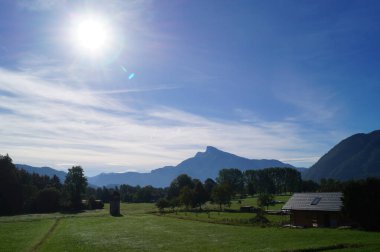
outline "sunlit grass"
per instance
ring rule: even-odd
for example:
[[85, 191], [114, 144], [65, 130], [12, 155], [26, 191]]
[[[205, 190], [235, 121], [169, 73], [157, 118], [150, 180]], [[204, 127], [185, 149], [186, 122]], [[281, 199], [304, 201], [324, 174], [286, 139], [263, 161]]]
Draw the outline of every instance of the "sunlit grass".
[[[380, 233], [375, 233], [351, 230], [325, 229], [290, 229], [275, 227], [268, 227], [236, 225], [223, 225], [212, 223], [174, 218], [163, 215], [159, 216], [150, 213], [156, 210], [154, 204], [121, 204], [122, 217], [111, 217], [108, 213], [108, 205], [102, 210], [84, 212], [77, 214], [64, 214], [60, 213], [4, 217], [0, 217], [0, 251], [30, 251], [49, 231], [58, 217], [60, 220], [54, 229], [38, 247], [37, 251], [175, 251], [275, 251], [317, 248], [345, 244], [363, 247], [338, 250], [342, 251], [380, 251]], [[223, 218], [235, 213], [224, 212], [220, 213], [212, 212], [212, 218]], [[248, 218], [254, 214], [248, 213], [236, 213], [237, 218]], [[196, 218], [208, 218], [204, 213], [200, 213]], [[178, 215], [185, 215], [181, 211]], [[188, 215], [196, 213], [185, 213]]]
[[14, 221], [6, 222], [0, 222], [0, 251], [30, 251], [35, 244], [43, 237], [48, 229], [52, 226], [54, 222], [53, 218], [26, 221], [20, 220], [21, 221], [16, 221], [14, 216]]

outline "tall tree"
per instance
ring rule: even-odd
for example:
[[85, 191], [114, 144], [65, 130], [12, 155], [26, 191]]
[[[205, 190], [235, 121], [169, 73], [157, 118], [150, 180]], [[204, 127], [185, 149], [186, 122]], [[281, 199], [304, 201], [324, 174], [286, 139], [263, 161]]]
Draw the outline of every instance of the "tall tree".
[[212, 195], [212, 201], [217, 204], [219, 205], [220, 210], [222, 210], [222, 205], [230, 205], [231, 203], [232, 195], [232, 191], [230, 186], [228, 185], [230, 184], [218, 184], [213, 188]]
[[238, 193], [242, 194], [244, 189], [244, 183], [243, 176], [242, 172], [239, 169], [233, 168], [229, 169], [224, 169], [220, 170], [217, 178], [217, 182], [220, 184], [227, 184], [229, 185], [231, 189], [233, 194], [237, 194]]
[[206, 191], [205, 191], [204, 187], [200, 181], [198, 181], [195, 183], [194, 192], [194, 205], [199, 207], [200, 211], [201, 210], [201, 206], [207, 201], [207, 196], [208, 196]]
[[258, 179], [258, 175], [256, 171], [254, 170], [247, 170], [243, 173], [244, 179], [244, 183], [246, 188], [246, 192], [250, 195], [253, 195], [258, 192], [257, 191]]
[[188, 186], [184, 186], [181, 190], [180, 193], [179, 198], [182, 204], [185, 205], [187, 211], [189, 208], [189, 207], [194, 205], [194, 190], [192, 189]]
[[343, 199], [344, 210], [348, 215], [351, 219], [357, 222], [363, 227], [369, 230], [380, 230], [380, 214], [379, 216], [380, 208], [379, 200], [380, 198], [380, 179], [376, 178], [367, 178], [369, 179], [358, 181], [351, 181], [347, 183], [343, 191], [344, 196]]
[[321, 179], [320, 184], [320, 191], [323, 192], [339, 192], [343, 191], [344, 187], [344, 183], [338, 180], [332, 179]]
[[54, 175], [53, 176], [50, 181], [50, 185], [48, 186], [56, 188], [58, 190], [59, 190], [63, 187], [62, 186], [61, 182], [58, 176]]
[[81, 194], [84, 193], [87, 185], [87, 180], [84, 174], [82, 167], [78, 166], [75, 166], [70, 169], [68, 169], [68, 172], [66, 176], [65, 183], [65, 188], [68, 194], [71, 207], [75, 209], [80, 209], [81, 207]]
[[168, 198], [170, 199], [176, 197], [178, 197], [182, 188], [183, 188], [186, 186], [192, 189], [194, 188], [194, 184], [192, 178], [186, 174], [182, 174], [180, 175], [172, 181], [168, 190]]
[[319, 190], [320, 189], [320, 185], [314, 181], [312, 180], [302, 180], [301, 189], [302, 192], [315, 192]]
[[12, 214], [16, 213], [21, 212], [23, 203], [22, 194], [22, 189], [19, 178], [18, 171], [13, 163], [11, 158], [7, 155], [4, 156], [0, 155], [0, 214]]
[[34, 205], [34, 210], [38, 212], [54, 212], [59, 210], [59, 205], [61, 193], [55, 188], [45, 188], [39, 192], [35, 200]]
[[211, 178], [207, 178], [204, 183], [204, 188], [207, 194], [207, 200], [210, 200], [211, 198], [212, 189], [218, 184], [212, 179]]

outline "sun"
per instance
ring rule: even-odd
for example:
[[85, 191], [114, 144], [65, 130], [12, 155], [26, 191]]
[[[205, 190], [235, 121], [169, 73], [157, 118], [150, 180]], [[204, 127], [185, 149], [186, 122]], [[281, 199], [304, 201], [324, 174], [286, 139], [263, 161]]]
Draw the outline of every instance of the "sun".
[[76, 18], [72, 23], [71, 34], [72, 39], [75, 46], [78, 51], [86, 55], [95, 56], [100, 55], [106, 51], [110, 46], [112, 42], [112, 35], [111, 28], [108, 22], [103, 18], [99, 16], [93, 15], [85, 15]]

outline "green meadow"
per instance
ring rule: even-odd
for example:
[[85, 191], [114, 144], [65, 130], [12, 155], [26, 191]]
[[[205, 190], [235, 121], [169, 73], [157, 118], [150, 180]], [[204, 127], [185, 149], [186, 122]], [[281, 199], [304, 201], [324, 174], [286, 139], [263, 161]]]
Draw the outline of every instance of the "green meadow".
[[[108, 205], [102, 210], [87, 211], [76, 214], [64, 214], [56, 213], [0, 217], [0, 251], [132, 251], [323, 251], [380, 251], [380, 233], [338, 229], [290, 229], [277, 226], [266, 227], [212, 223], [199, 217], [201, 214], [178, 212], [180, 213], [157, 214], [154, 204], [123, 204], [121, 211], [122, 217], [112, 217], [108, 215]], [[249, 217], [250, 213], [241, 213], [238, 218]], [[237, 208], [240, 204], [234, 202], [231, 208]], [[194, 215], [190, 220], [181, 217]], [[212, 214], [219, 215], [214, 211]]]

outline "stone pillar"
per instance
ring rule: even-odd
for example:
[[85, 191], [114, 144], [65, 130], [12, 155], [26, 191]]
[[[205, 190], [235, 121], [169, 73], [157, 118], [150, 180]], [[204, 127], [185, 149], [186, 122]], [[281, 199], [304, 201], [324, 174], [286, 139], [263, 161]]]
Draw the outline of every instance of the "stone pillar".
[[115, 216], [120, 216], [120, 194], [117, 192], [115, 190], [111, 197], [110, 204], [110, 215]]

